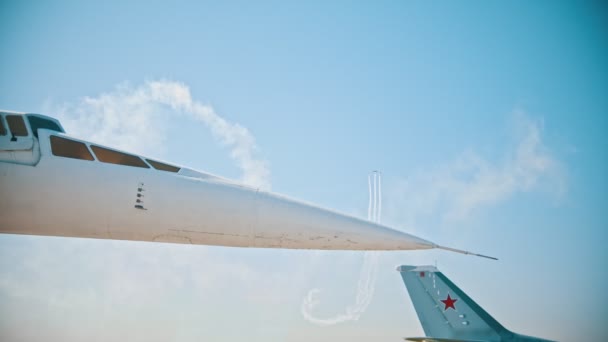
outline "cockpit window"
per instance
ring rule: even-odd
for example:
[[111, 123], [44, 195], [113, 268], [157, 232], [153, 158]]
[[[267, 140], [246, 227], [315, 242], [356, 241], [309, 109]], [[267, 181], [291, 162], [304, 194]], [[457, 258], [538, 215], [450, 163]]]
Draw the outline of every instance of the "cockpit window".
[[99, 161], [106, 163], [122, 165], [138, 167], [145, 168], [150, 168], [143, 160], [136, 156], [116, 151], [111, 150], [101, 147], [92, 145], [91, 148]]
[[2, 136], [6, 135], [6, 128], [4, 126], [3, 120], [1, 116], [0, 117], [0, 135]]
[[172, 165], [167, 164], [152, 160], [148, 159], [146, 159], [147, 162], [156, 169], [159, 170], [165, 171], [172, 172], [176, 173], [180, 171], [180, 168]]
[[22, 115], [7, 115], [6, 118], [9, 128], [13, 136], [28, 136], [28, 132]]
[[84, 143], [79, 142], [68, 139], [63, 138], [56, 136], [50, 136], [51, 148], [53, 155], [63, 157], [86, 160], [92, 161], [94, 159], [92, 155]]
[[63, 132], [63, 130], [58, 126], [56, 122], [46, 119], [35, 116], [29, 116], [28, 114], [28, 120], [30, 124], [30, 127], [35, 137], [38, 137], [38, 129], [48, 129], [59, 132]]

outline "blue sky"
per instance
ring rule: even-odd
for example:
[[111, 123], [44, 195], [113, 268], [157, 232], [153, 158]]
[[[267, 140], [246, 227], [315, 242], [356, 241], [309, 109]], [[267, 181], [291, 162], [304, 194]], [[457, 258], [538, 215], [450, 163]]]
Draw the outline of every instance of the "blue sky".
[[[327, 318], [342, 313], [354, 300], [364, 257], [362, 253], [246, 249], [0, 235], [0, 337], [19, 341], [109, 339], [193, 341], [204, 339], [227, 341], [246, 338], [255, 341], [397, 340], [423, 334], [395, 265], [434, 263], [506, 326], [518, 332], [561, 340], [606, 339], [606, 291], [608, 172], [607, 138], [608, 120], [608, 11], [601, 2], [493, 1], [437, 2], [399, 1], [370, 4], [345, 2], [265, 3], [26, 1], [0, 2], [0, 108], [59, 116], [72, 133], [93, 137], [102, 142], [233, 178], [271, 186], [272, 190], [362, 217], [367, 213], [367, 174], [372, 170], [383, 171], [383, 222], [433, 241], [500, 257], [498, 263], [444, 252], [381, 252], [373, 300], [358, 320], [322, 327], [305, 320], [301, 312], [302, 301], [313, 287], [322, 289], [314, 315]], [[191, 111], [193, 105], [211, 115], [204, 117]], [[111, 124], [115, 118], [124, 122], [124, 128]]]

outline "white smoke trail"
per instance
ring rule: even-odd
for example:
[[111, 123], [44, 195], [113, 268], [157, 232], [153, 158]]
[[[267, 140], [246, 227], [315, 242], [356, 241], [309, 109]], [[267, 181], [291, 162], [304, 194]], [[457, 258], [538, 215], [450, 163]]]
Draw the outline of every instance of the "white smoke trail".
[[369, 192], [368, 211], [368, 220], [371, 220], [372, 214], [372, 189], [371, 178], [372, 177], [368, 176], [368, 188]]
[[377, 209], [377, 175], [374, 171], [374, 173], [372, 173], [373, 185], [373, 199], [372, 197], [373, 202], [373, 206], [372, 217], [368, 219], [374, 222], [376, 221]]
[[[364, 254], [363, 266], [360, 273], [355, 301], [353, 305], [348, 306], [343, 314], [339, 314], [330, 318], [317, 318], [311, 313], [320, 302], [317, 298], [321, 290], [317, 288], [311, 289], [303, 300], [301, 310], [303, 317], [312, 323], [322, 326], [327, 326], [349, 321], [357, 321], [365, 311], [371, 302], [374, 293], [377, 276], [379, 252], [369, 251]], [[380, 185], [380, 172], [374, 171], [368, 177], [369, 200], [368, 209], [368, 220], [380, 223], [381, 201], [379, 198], [381, 194]]]
[[74, 103], [66, 103], [59, 107], [50, 105], [49, 112], [59, 117], [68, 132], [103, 144], [144, 154], [157, 154], [163, 147], [167, 135], [165, 131], [171, 119], [176, 116], [184, 116], [200, 122], [209, 129], [216, 140], [230, 149], [230, 155], [242, 172], [242, 181], [248, 185], [270, 189], [270, 173], [266, 162], [257, 157], [255, 139], [248, 129], [236, 123], [232, 123], [217, 114], [211, 106], [205, 105], [192, 98], [189, 87], [183, 83], [164, 80], [158, 81], [150, 81], [135, 87], [125, 84], [120, 85], [110, 92], [101, 94], [96, 97], [85, 97]]
[[378, 207], [377, 218], [376, 222], [379, 223], [380, 223], [381, 215], [381, 211], [382, 205], [381, 207], [382, 201], [382, 197], [381, 188], [382, 190], [381, 183], [381, 173], [378, 173]]

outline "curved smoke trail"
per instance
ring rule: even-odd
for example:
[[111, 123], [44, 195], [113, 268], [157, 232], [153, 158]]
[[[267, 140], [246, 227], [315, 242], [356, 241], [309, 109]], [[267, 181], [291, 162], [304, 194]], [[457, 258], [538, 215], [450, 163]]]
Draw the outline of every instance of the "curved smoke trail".
[[255, 138], [247, 128], [237, 123], [231, 122], [217, 113], [213, 107], [202, 103], [193, 97], [189, 87], [184, 83], [166, 80], [156, 80], [133, 86], [126, 83], [116, 86], [113, 90], [94, 97], [85, 97], [71, 103], [65, 103], [60, 106], [49, 105], [49, 111], [58, 116], [68, 131], [72, 134], [118, 148], [123, 148], [143, 154], [155, 154], [162, 149], [167, 136], [166, 128], [173, 119], [189, 118], [199, 122], [209, 129], [216, 141], [230, 150], [230, 156], [242, 172], [242, 181], [249, 185], [270, 190], [270, 172], [266, 161], [259, 157]]
[[[315, 307], [319, 305], [320, 301], [318, 297], [321, 290], [317, 288], [311, 289], [303, 300], [301, 311], [304, 318], [312, 323], [323, 326], [334, 325], [342, 322], [358, 320], [370, 304], [373, 297], [377, 275], [379, 252], [367, 251], [364, 255], [364, 259], [359, 278], [355, 303], [347, 307], [344, 313], [328, 318], [321, 318], [315, 317], [312, 313]], [[368, 220], [379, 223], [381, 211], [381, 175], [378, 171], [374, 171], [368, 177], [369, 200], [368, 209]]]

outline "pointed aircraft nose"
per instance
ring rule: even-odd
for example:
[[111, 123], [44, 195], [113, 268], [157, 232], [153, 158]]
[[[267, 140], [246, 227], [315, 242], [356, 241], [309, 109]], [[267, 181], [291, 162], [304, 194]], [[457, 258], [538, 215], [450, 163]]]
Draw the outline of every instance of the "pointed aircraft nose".
[[429, 249], [437, 246], [433, 243], [406, 233], [395, 230], [385, 226], [319, 207], [310, 204], [267, 192], [259, 192], [256, 199], [257, 217], [253, 224], [254, 246], [259, 247], [270, 247], [308, 249], [337, 250], [396, 250]]

